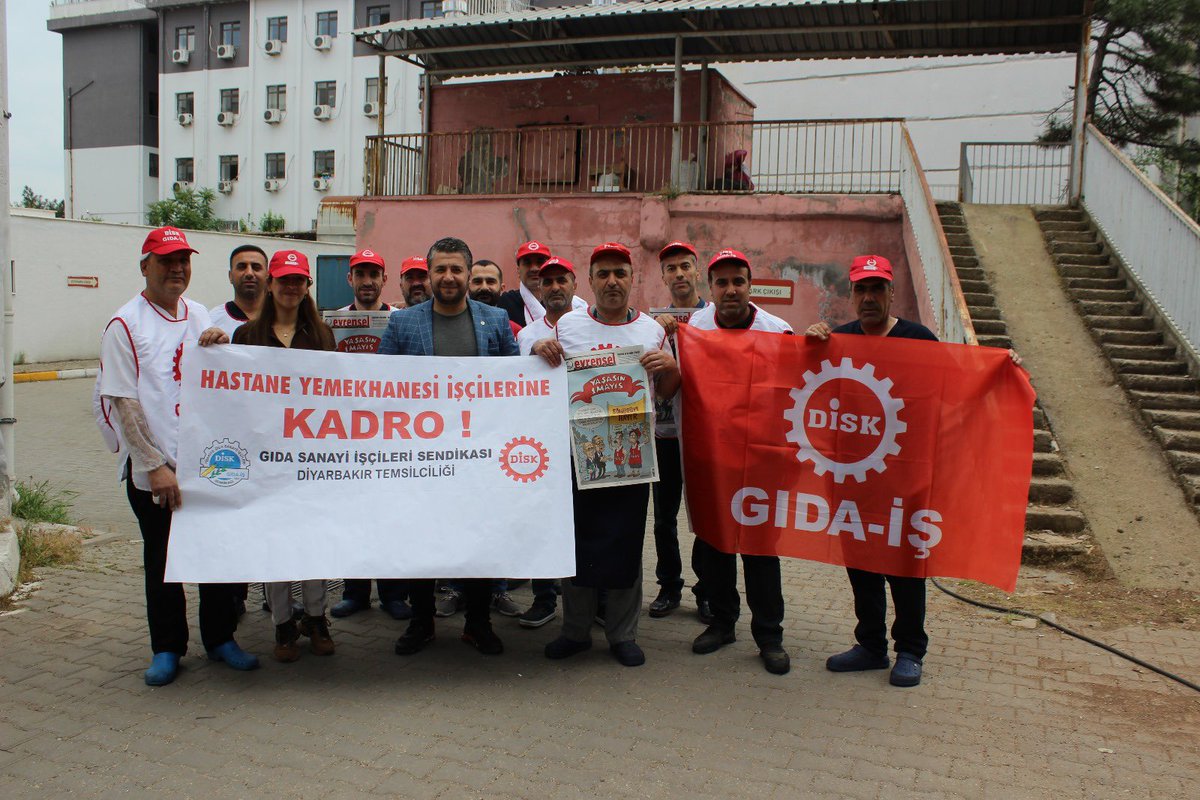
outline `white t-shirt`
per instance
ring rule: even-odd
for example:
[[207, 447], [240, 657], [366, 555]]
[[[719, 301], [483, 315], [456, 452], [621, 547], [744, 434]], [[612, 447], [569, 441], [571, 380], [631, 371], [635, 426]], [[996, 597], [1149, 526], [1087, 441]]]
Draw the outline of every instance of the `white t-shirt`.
[[[172, 467], [176, 464], [181, 367], [184, 346], [194, 344], [204, 330], [212, 326], [208, 311], [201, 305], [185, 298], [180, 299], [176, 317], [139, 294], [120, 308], [107, 325], [101, 341], [101, 364], [98, 382], [100, 397], [126, 397], [138, 400], [144, 411], [154, 443]], [[128, 449], [122, 438], [115, 409], [106, 408], [105, 413], [112, 421], [118, 443], [119, 470], [123, 478]], [[150, 487], [147, 473], [134, 470], [132, 477], [137, 488], [148, 491]]]
[[647, 351], [664, 349], [667, 338], [664, 328], [650, 316], [634, 310], [634, 317], [627, 322], [610, 324], [596, 319], [590, 309], [569, 313], [559, 319], [555, 333], [565, 353], [569, 354], [586, 351], [640, 345]]
[[[794, 333], [791, 325], [782, 319], [763, 310], [751, 302], [750, 304], [754, 318], [748, 329], [761, 331], [781, 333]], [[702, 330], [715, 330], [719, 328], [716, 322], [716, 305], [711, 303], [693, 314], [687, 324]]]
[[541, 317], [520, 330], [517, 335], [517, 343], [521, 355], [530, 355], [534, 344], [543, 339], [555, 337], [555, 327], [546, 323], [546, 317]]
[[[247, 319], [234, 317], [230, 313], [228, 307], [232, 301], [229, 303], [221, 304], [210, 309], [209, 314], [213, 326], [219, 327], [222, 330], [232, 339], [235, 330], [247, 321]], [[235, 305], [239, 314], [242, 313], [240, 308]]]

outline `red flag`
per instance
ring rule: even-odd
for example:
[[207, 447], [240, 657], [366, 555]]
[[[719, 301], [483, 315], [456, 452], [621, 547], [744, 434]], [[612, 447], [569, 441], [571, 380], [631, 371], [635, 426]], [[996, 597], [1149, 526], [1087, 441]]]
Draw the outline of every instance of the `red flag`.
[[828, 341], [753, 331], [702, 331], [681, 325], [677, 336], [683, 377], [681, 435], [689, 514], [696, 534], [724, 552], [789, 556], [903, 576], [972, 578], [1012, 592], [1019, 566], [1032, 461], [1032, 390], [1026, 374], [1001, 349], [869, 336], [835, 335]]

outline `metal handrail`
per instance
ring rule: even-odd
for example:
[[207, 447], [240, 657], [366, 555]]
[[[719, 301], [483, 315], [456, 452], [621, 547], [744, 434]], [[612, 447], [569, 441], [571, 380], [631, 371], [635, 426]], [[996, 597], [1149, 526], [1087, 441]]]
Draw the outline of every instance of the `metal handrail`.
[[1067, 203], [1069, 194], [1070, 143], [1006, 142], [963, 142], [960, 147], [959, 185], [958, 200], [965, 203], [1058, 205]]

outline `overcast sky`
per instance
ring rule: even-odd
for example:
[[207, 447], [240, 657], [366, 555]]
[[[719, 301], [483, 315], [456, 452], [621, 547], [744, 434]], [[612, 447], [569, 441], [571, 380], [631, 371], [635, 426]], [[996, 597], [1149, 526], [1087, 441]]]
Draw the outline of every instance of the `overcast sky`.
[[7, 0], [8, 89], [9, 93], [11, 193], [12, 199], [19, 199], [24, 185], [29, 185], [38, 193], [55, 200], [62, 199], [64, 192], [62, 69], [61, 36], [46, 30], [49, 3], [44, 0]]

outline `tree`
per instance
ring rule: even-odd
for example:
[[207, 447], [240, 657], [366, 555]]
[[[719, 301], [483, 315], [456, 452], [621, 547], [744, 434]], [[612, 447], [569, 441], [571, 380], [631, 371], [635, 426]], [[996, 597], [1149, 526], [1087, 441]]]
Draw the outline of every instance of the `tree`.
[[64, 218], [65, 204], [63, 200], [51, 200], [35, 193], [29, 185], [25, 185], [22, 190], [22, 198], [21, 207], [28, 208], [51, 210], [56, 211], [55, 216], [59, 218]]
[[148, 222], [155, 227], [167, 225], [194, 230], [218, 230], [221, 221], [215, 216], [213, 207], [215, 199], [215, 192], [209, 188], [194, 189], [190, 188], [176, 188], [172, 198], [148, 204]]

